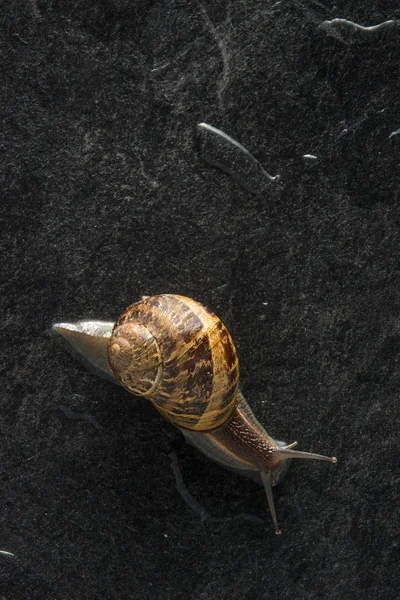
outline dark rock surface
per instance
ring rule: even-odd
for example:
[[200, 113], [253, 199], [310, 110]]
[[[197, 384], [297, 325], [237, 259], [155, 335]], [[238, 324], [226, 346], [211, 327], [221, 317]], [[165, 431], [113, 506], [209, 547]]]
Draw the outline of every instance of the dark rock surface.
[[[141, 599], [258, 600], [399, 598], [399, 559], [400, 215], [399, 201], [400, 97], [400, 10], [397, 2], [320, 2], [136, 0], [3, 0], [0, 7], [1, 143], [0, 188], [1, 245], [0, 540], [0, 599], [5, 600], [114, 600]], [[140, 296], [169, 291], [192, 296], [212, 308], [230, 328], [240, 354], [243, 391], [269, 433], [288, 442], [298, 439], [300, 449], [337, 455], [339, 464], [297, 462], [274, 494], [283, 535], [275, 537], [262, 488], [216, 466], [184, 443], [180, 432], [162, 419], [151, 406], [85, 371], [48, 332], [53, 321], [113, 317]], [[238, 158], [239, 176], [232, 175], [236, 155], [224, 144], [207, 145], [220, 169], [201, 159], [199, 123], [208, 123], [240, 143], [258, 163]], [[198, 504], [187, 505], [176, 487], [177, 463], [187, 490]], [[335, 18], [367, 27], [392, 21], [379, 29], [363, 30]], [[262, 181], [262, 171], [280, 178]]]

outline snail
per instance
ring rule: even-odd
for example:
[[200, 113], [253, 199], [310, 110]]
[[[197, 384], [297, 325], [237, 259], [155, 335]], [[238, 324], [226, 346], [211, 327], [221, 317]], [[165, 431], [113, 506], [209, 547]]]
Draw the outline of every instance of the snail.
[[217, 463], [263, 484], [276, 533], [280, 533], [271, 487], [281, 482], [292, 458], [317, 459], [336, 463], [336, 458], [294, 450], [295, 442], [289, 445], [273, 439], [257, 420], [239, 388], [239, 363], [234, 343], [226, 327], [216, 315], [197, 301], [180, 295], [162, 294], [143, 298], [130, 306], [120, 315], [115, 324], [101, 321], [85, 321], [53, 324], [53, 329], [67, 340], [72, 351], [78, 354], [88, 367], [119, 384], [131, 393], [147, 398], [166, 419], [181, 430], [187, 441]]

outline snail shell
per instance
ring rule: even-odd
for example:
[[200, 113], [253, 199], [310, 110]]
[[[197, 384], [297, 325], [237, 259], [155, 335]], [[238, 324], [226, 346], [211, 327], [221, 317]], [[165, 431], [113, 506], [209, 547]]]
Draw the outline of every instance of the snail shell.
[[147, 397], [166, 418], [178, 427], [194, 431], [210, 431], [218, 429], [229, 420], [238, 402], [239, 365], [234, 343], [228, 331], [218, 317], [195, 300], [177, 295], [159, 295], [145, 298], [129, 307], [118, 319], [113, 330], [108, 349], [109, 363], [112, 371], [120, 384], [132, 393]]

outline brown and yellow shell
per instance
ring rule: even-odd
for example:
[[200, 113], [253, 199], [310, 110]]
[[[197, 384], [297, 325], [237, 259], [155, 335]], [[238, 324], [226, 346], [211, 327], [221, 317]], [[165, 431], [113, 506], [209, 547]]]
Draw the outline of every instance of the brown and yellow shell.
[[118, 381], [131, 393], [148, 397], [164, 417], [180, 428], [196, 431], [215, 431], [228, 422], [238, 402], [239, 365], [234, 343], [228, 331], [218, 317], [200, 303], [184, 296], [163, 294], [144, 298], [128, 307], [115, 324], [108, 348], [109, 365]]

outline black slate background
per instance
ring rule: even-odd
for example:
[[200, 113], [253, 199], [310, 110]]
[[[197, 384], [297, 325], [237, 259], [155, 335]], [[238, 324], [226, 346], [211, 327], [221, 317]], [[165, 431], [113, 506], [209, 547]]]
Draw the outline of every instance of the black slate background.
[[[396, 23], [377, 34], [348, 29], [342, 37], [317, 26], [327, 19], [344, 18], [366, 26], [400, 18], [398, 2], [310, 1], [222, 1], [28, 0], [1, 3], [1, 169], [1, 323], [0, 551], [0, 586], [1, 600], [168, 599], [393, 599], [398, 597], [399, 532], [398, 401], [400, 379], [399, 196], [399, 29]], [[182, 436], [146, 403], [85, 371], [48, 332], [53, 321], [114, 317], [142, 294], [173, 292], [193, 296], [213, 309], [231, 329], [241, 360], [242, 386], [256, 414], [272, 435], [290, 442], [298, 438], [301, 449], [337, 455], [338, 465], [297, 461], [274, 495], [283, 535], [275, 537], [261, 487], [216, 466], [183, 442]], [[271, 183], [263, 201], [230, 176], [200, 159], [198, 125], [201, 121], [217, 127], [245, 146], [278, 181]], [[201, 520], [178, 494], [170, 454], [176, 452], [186, 487], [212, 517], [226, 520]], [[243, 513], [263, 519], [263, 523], [236, 517]]]

